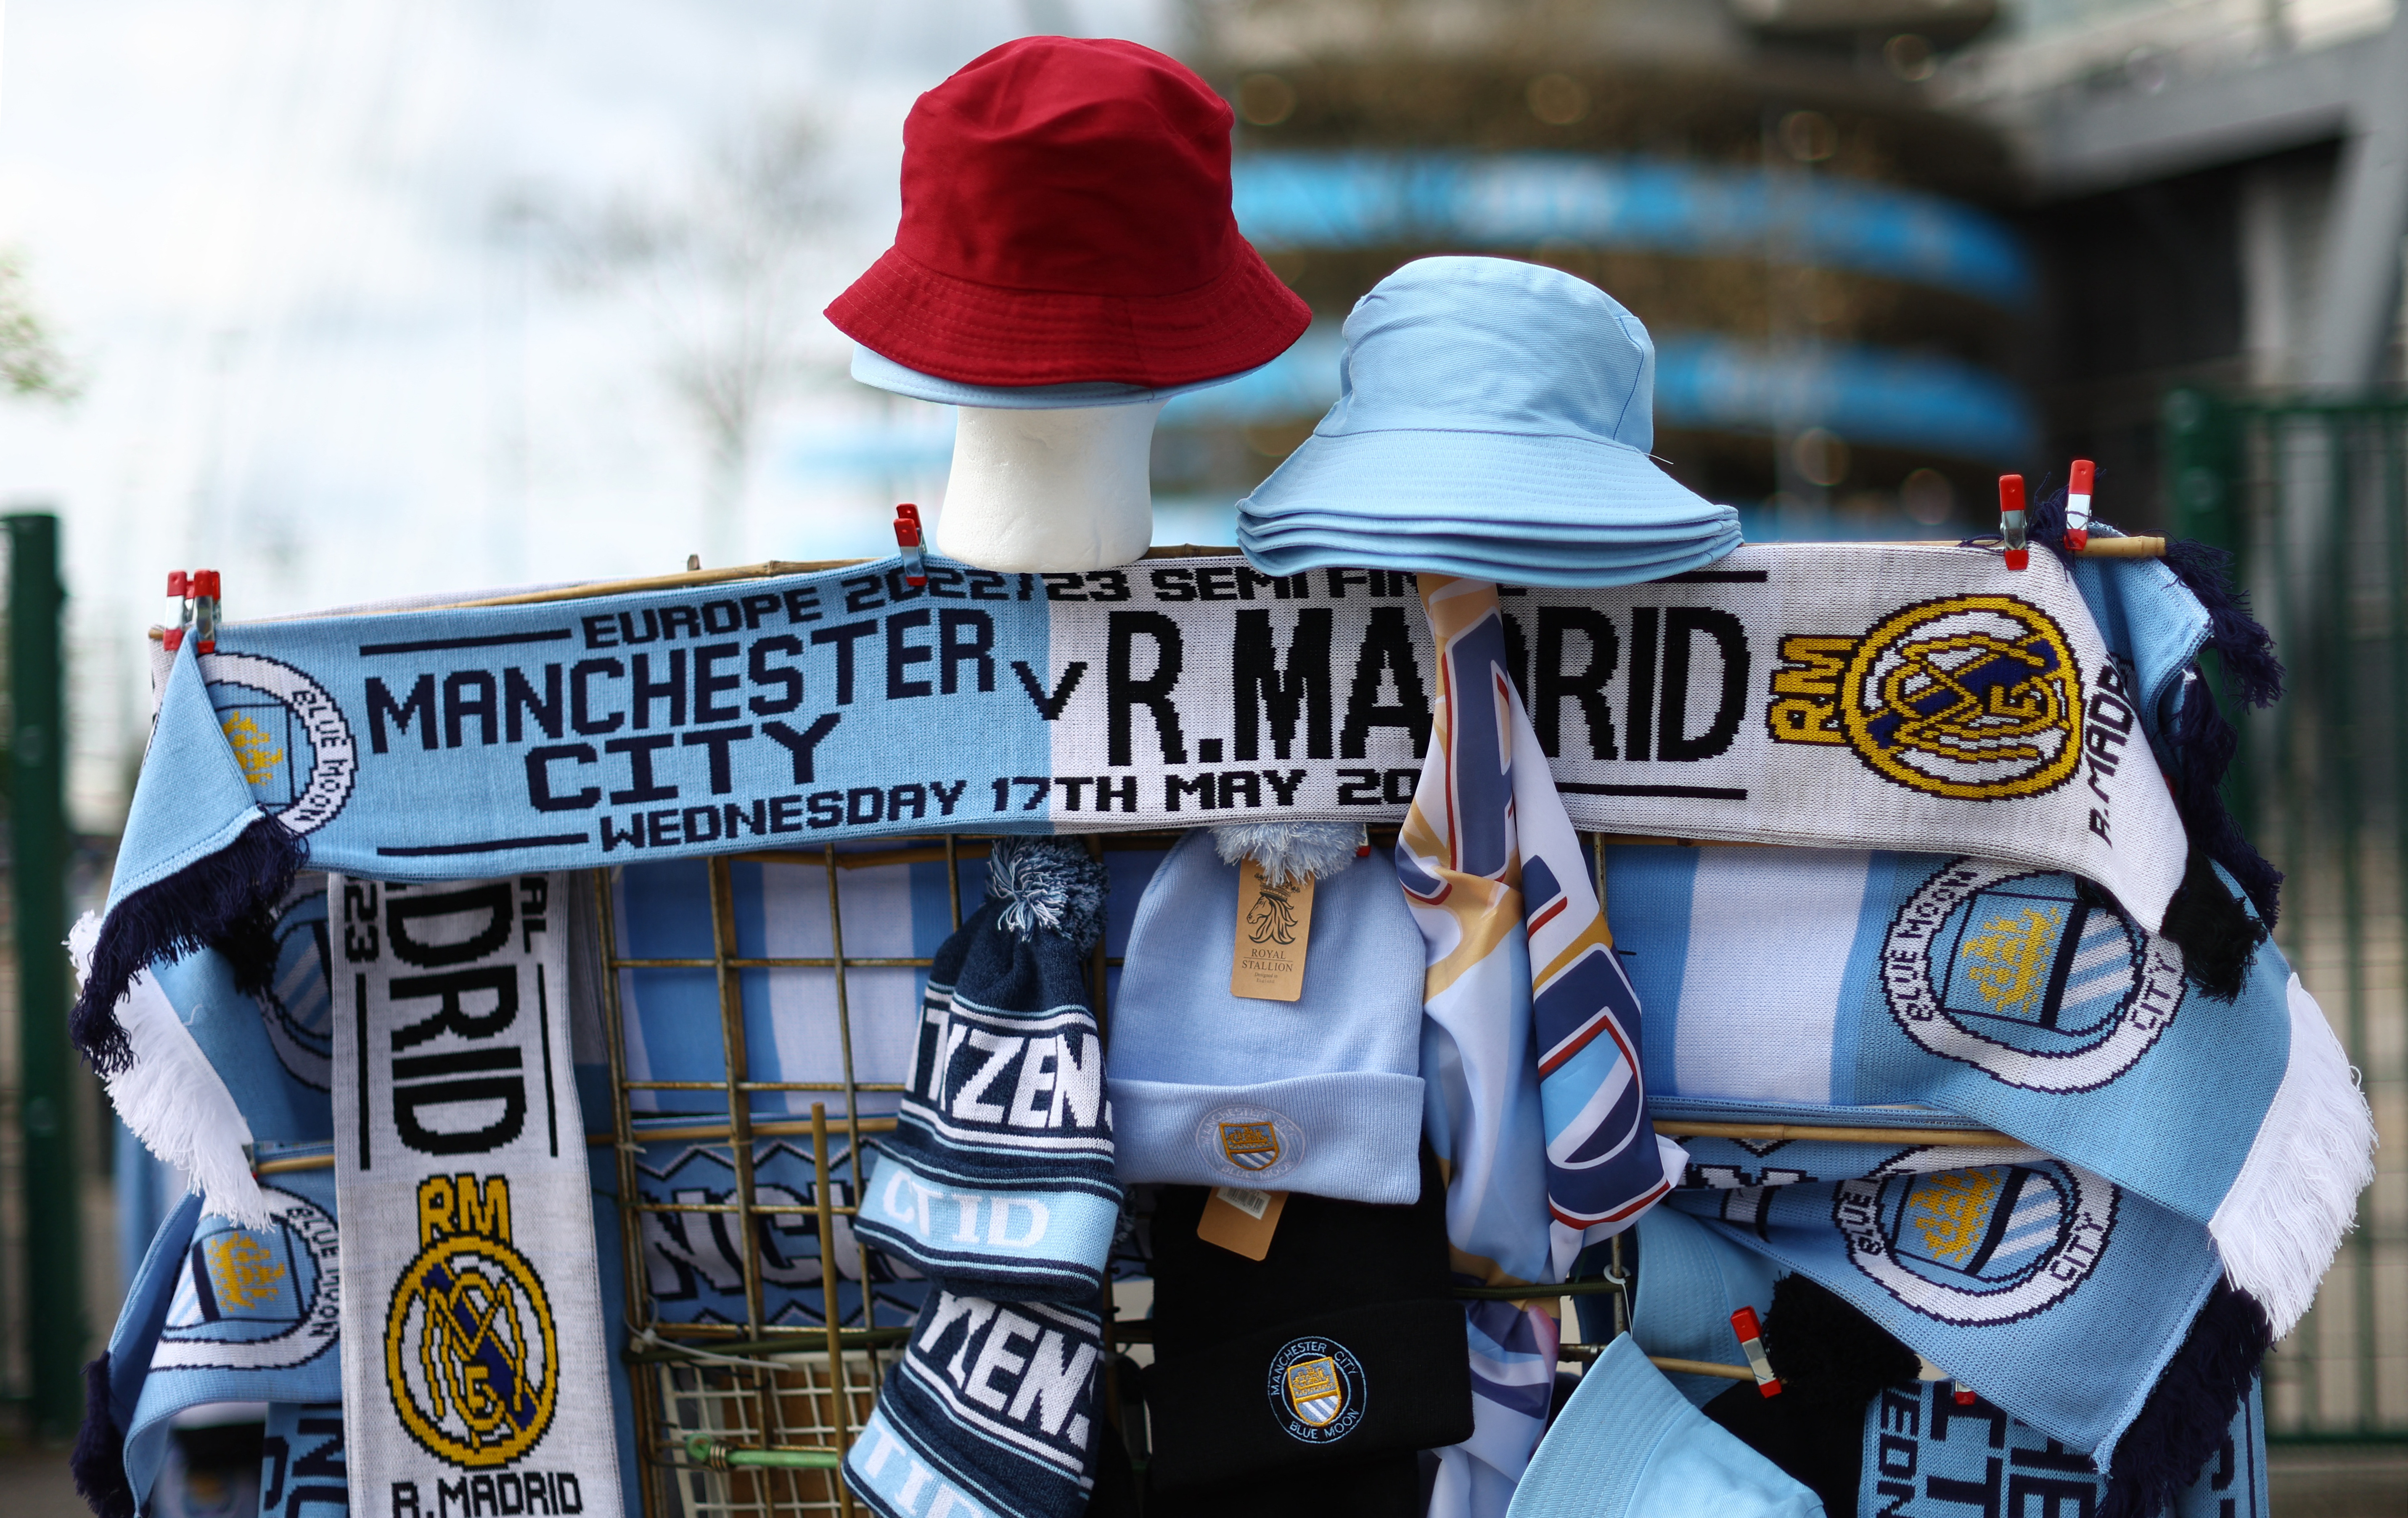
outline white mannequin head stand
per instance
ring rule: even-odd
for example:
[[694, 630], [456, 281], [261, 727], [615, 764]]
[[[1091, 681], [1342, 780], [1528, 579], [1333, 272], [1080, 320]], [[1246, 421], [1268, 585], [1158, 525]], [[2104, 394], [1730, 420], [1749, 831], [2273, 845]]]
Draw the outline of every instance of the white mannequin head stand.
[[957, 408], [958, 421], [949, 482], [931, 534], [937, 552], [972, 567], [1010, 572], [1080, 571], [1126, 564], [1142, 556], [1153, 537], [1149, 456], [1154, 423], [1170, 397], [1221, 380], [1161, 390], [1101, 381], [1007, 388], [972, 385], [919, 373], [858, 345], [851, 365], [854, 379], [886, 391]]
[[1125, 564], [1142, 556], [1153, 537], [1149, 464], [1154, 425], [1166, 401], [1152, 398], [1135, 403], [1039, 409], [961, 406], [949, 482], [934, 532], [935, 547], [944, 556], [975, 567], [1015, 572], [1086, 570]]

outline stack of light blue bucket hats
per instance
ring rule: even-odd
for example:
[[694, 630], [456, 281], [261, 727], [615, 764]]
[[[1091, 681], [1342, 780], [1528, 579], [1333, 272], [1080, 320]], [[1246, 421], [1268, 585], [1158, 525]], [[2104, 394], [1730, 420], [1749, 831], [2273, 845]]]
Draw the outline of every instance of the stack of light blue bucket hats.
[[1656, 579], [1705, 566], [1741, 545], [1736, 509], [1709, 502], [1676, 482], [1650, 458], [1655, 349], [1641, 322], [1598, 288], [1559, 270], [1503, 259], [1451, 256], [1418, 259], [1387, 277], [1356, 305], [1345, 324], [1340, 400], [1296, 451], [1240, 506], [1239, 544], [1258, 571], [1281, 576], [1320, 566], [1365, 566], [1444, 573], [1525, 585], [1606, 586]]

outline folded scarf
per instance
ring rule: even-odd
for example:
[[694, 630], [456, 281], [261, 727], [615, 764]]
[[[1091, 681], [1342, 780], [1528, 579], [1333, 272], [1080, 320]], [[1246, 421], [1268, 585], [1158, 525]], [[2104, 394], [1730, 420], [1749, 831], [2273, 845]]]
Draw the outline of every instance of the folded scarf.
[[[1656, 1136], [1647, 1118], [1638, 1057], [1640, 1011], [1590, 883], [1589, 868], [1511, 680], [1494, 585], [1426, 575], [1420, 584], [1440, 655], [1440, 696], [1426, 764], [1397, 850], [1398, 877], [1426, 945], [1424, 1055], [1428, 1136], [1451, 1174], [1446, 1223], [1459, 1263], [1498, 1282], [1558, 1281], [1584, 1242], [1620, 1231], [1668, 1192], [1682, 1152]], [[1533, 1409], [1519, 1376], [1482, 1375], [1480, 1342], [1497, 1343], [1511, 1367], [1516, 1328], [1474, 1311], [1474, 1439], [1442, 1452], [1434, 1514], [1488, 1512], [1518, 1475], [1544, 1425], [1544, 1402]], [[1553, 1322], [1528, 1325], [1529, 1338], [1552, 1344]]]
[[2071, 878], [1957, 857], [1835, 851], [1620, 847], [1608, 850], [1608, 888], [1626, 964], [1649, 1011], [1643, 1057], [1657, 1114], [1795, 1123], [1923, 1124], [1902, 1103], [2000, 1130], [2206, 1228], [2234, 1282], [2263, 1303], [2279, 1335], [2303, 1314], [2372, 1176], [2372, 1119], [2317, 1007], [2272, 943], [2258, 946], [2234, 1000], [2209, 997], [2186, 975], [2183, 952]]
[[[2220, 1262], [2205, 1229], [2095, 1174], [2029, 1150], [1987, 1144], [1770, 1143], [1701, 1138], [1690, 1140], [1695, 1172], [1667, 1204], [1704, 1223], [1719, 1243], [1747, 1248], [1818, 1283], [1987, 1399], [2079, 1452], [2106, 1454], [2137, 1426], [2145, 1443], [2161, 1443], [2144, 1404], [2221, 1399], [2209, 1425], [2222, 1425], [2270, 1339], [2257, 1304], [2221, 1282]], [[2190, 1348], [2194, 1326], [2208, 1308], [2206, 1342]], [[2224, 1367], [2236, 1357], [2243, 1364], [2237, 1382]]]

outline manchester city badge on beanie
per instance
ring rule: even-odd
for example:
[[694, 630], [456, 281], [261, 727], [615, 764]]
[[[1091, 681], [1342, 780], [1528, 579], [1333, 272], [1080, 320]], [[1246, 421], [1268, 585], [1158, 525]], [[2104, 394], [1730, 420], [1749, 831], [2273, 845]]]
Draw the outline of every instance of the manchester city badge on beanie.
[[[1152, 1226], [1155, 1361], [1147, 1377], [1154, 1488], [1202, 1503], [1218, 1492], [1235, 1503], [1217, 1511], [1252, 1511], [1242, 1494], [1346, 1467], [1384, 1491], [1380, 1462], [1413, 1467], [1413, 1452], [1459, 1442], [1472, 1433], [1470, 1371], [1462, 1308], [1453, 1297], [1444, 1228], [1444, 1191], [1434, 1156], [1425, 1150], [1418, 1161], [1420, 1200], [1410, 1206], [1373, 1206], [1300, 1195], [1289, 1196], [1264, 1259], [1251, 1260], [1197, 1236], [1210, 1193], [1198, 1187], [1165, 1187]], [[1419, 1480], [1403, 1482], [1404, 1513], [1419, 1513]]]
[[1232, 376], [1268, 362], [1305, 332], [1311, 314], [1240, 235], [1230, 206], [1230, 107], [1190, 70], [1164, 54], [1127, 41], [1032, 36], [987, 51], [917, 101], [905, 123], [901, 216], [895, 245], [826, 308], [830, 322], [873, 353], [923, 375], [975, 386], [1035, 386], [1106, 382], [1154, 391]]
[[876, 1409], [847, 1454], [844, 1477], [853, 1491], [887, 1518], [927, 1518], [947, 1513], [1010, 1518], [1076, 1518], [1088, 1511], [1097, 1437], [1117, 1437], [1099, 1427], [1092, 1389], [1102, 1353], [1099, 1318], [1091, 1310], [1054, 1305], [994, 1301], [944, 1291], [924, 1307], [900, 1365], [887, 1374]]
[[910, 1089], [901, 1103], [897, 1133], [882, 1145], [866, 1182], [856, 1228], [861, 1237], [953, 1288], [1015, 1299], [1094, 1300], [1121, 1208], [1102, 1051], [1086, 981], [1087, 956], [1101, 933], [1107, 885], [1104, 869], [1074, 840], [1006, 838], [992, 844], [987, 898], [933, 956]]
[[1693, 1408], [1627, 1335], [1615, 1339], [1584, 1376], [1514, 1489], [1507, 1518], [1821, 1518], [1828, 1511], [1812, 1491]]
[[1620, 585], [1682, 572], [1725, 555], [1742, 541], [1736, 510], [1708, 502], [1676, 482], [1650, 458], [1655, 351], [1642, 323], [1597, 286], [1553, 268], [1496, 258], [1448, 256], [1417, 260], [1390, 275], [1358, 303], [1345, 322], [1340, 399], [1303, 444], [1240, 506], [1239, 544], [1260, 571], [1282, 576], [1319, 566], [1360, 566], [1439, 572], [1527, 585]]
[[1261, 848], [1286, 881], [1289, 870], [1316, 877], [1299, 995], [1290, 1002], [1233, 995], [1231, 977], [1240, 943], [1297, 937], [1283, 892], [1266, 892], [1254, 921], [1240, 922], [1240, 870], [1216, 850], [1215, 829], [1189, 833], [1157, 868], [1138, 907], [1115, 1006], [1111, 1079], [1119, 1176], [1124, 1182], [1240, 1185], [1397, 1206], [1417, 1197], [1424, 1083], [1418, 1072], [1423, 972], [1420, 939], [1387, 857], [1354, 858], [1357, 828], [1323, 823], [1335, 843], [1323, 849], [1274, 823], [1233, 846]]

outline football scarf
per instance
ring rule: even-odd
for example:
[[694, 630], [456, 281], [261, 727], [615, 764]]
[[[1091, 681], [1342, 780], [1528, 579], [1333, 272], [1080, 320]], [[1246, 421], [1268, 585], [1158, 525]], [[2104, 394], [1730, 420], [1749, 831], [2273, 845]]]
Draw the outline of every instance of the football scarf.
[[[810, 1138], [756, 1138], [753, 1151], [753, 1195], [757, 1203], [791, 1208], [758, 1217], [751, 1233], [765, 1321], [781, 1327], [825, 1325], [815, 1178]], [[640, 1225], [647, 1294], [659, 1323], [746, 1323], [744, 1239], [729, 1213], [665, 1211], [643, 1213]], [[872, 1297], [875, 1326], [892, 1327], [909, 1322], [930, 1289], [916, 1270], [884, 1252], [861, 1252], [848, 1214], [835, 1218], [831, 1253], [837, 1269], [839, 1326], [865, 1326], [863, 1294]], [[641, 1143], [636, 1178], [641, 1197], [658, 1203], [727, 1205], [737, 1200], [737, 1178], [727, 1144], [685, 1141]], [[830, 1124], [831, 1205], [853, 1206], [852, 1154], [840, 1125]], [[873, 1274], [866, 1286], [860, 1277], [865, 1261]]]
[[[129, 1518], [147, 1504], [165, 1460], [173, 1419], [191, 1407], [222, 1402], [335, 1402], [341, 1395], [339, 1337], [341, 1294], [334, 1177], [320, 1169], [273, 1177], [259, 1188], [268, 1214], [264, 1227], [205, 1212], [200, 1196], [189, 1195], [158, 1233], [128, 1293], [93, 1396], [74, 1460], [79, 1485], [113, 1518]], [[122, 1462], [122, 1484], [113, 1501], [105, 1495], [110, 1455]], [[110, 1437], [122, 1430], [122, 1450]]]
[[1639, 847], [1609, 848], [1606, 871], [1624, 961], [1647, 1010], [1643, 1061], [1656, 1114], [1713, 1121], [1928, 1124], [1923, 1109], [2009, 1133], [2052, 1157], [2207, 1229], [2234, 1283], [2262, 1303], [2279, 1337], [2304, 1313], [2372, 1176], [2372, 1122], [2343, 1053], [2315, 1002], [2271, 942], [2258, 949], [2235, 1000], [2209, 998], [2186, 976], [2182, 952], [2070, 877], [1962, 857], [1860, 852]]
[[[1398, 875], [1426, 946], [1424, 1050], [1427, 1136], [1449, 1172], [1448, 1231], [1458, 1260], [1494, 1282], [1558, 1281], [1585, 1240], [1617, 1232], [1666, 1194], [1680, 1171], [1681, 1150], [1657, 1138], [1647, 1115], [1639, 1063], [1639, 1005], [1617, 962], [1583, 853], [1511, 679], [1494, 585], [1424, 575], [1421, 589], [1437, 648], [1438, 699], [1428, 756], [1396, 851]], [[1475, 1439], [1442, 1452], [1434, 1513], [1498, 1512], [1544, 1428], [1552, 1354], [1536, 1396], [1519, 1370], [1555, 1338], [1552, 1318], [1473, 1310]]]
[[2204, 1229], [2098, 1175], [2030, 1150], [1990, 1146], [1801, 1142], [1766, 1144], [1702, 1138], [1690, 1140], [1697, 1186], [1677, 1190], [1667, 1204], [1707, 1223], [1722, 1243], [1742, 1245], [1820, 1283], [1981, 1396], [2084, 1454], [2109, 1450], [2136, 1417], [2215, 1286], [2222, 1268]]
[[[1229, 559], [1147, 563], [1082, 575], [1003, 576], [931, 561], [924, 587], [909, 585], [899, 564], [573, 601], [232, 624], [205, 659], [188, 641], [170, 667], [76, 1025], [78, 1043], [104, 1068], [128, 1058], [108, 1010], [142, 964], [207, 944], [223, 949], [248, 988], [266, 980], [262, 916], [302, 861], [360, 878], [461, 879], [924, 832], [1162, 827], [1255, 820], [1397, 821], [1419, 774], [1439, 671], [1405, 575], [1341, 569], [1268, 578]], [[2044, 555], [2018, 574], [1976, 548], [1832, 544], [1740, 549], [1714, 567], [1641, 586], [1506, 594], [1499, 666], [1528, 693], [1531, 725], [1575, 824], [1612, 833], [1956, 851], [2089, 877], [2154, 929], [2183, 876], [2185, 838], [2132, 705], [2157, 671], [2125, 670], [2062, 566]]]
[[259, 1518], [347, 1518], [349, 1511], [347, 1470], [344, 1459], [342, 1411], [340, 1405], [278, 1402], [267, 1407], [263, 1440]]
[[566, 991], [566, 881], [553, 874], [425, 887], [329, 878], [328, 936], [334, 968], [335, 1184], [355, 1224], [344, 1240], [343, 1400], [347, 1462], [360, 1489], [400, 1511], [437, 1512], [447, 1501], [529, 1512], [617, 1511], [621, 1503], [603, 1322], [584, 1138], [574, 1079]]
[[[1949, 1381], [1908, 1382], [1882, 1392], [1867, 1406], [1857, 1518], [1965, 1518], [1969, 1511], [2055, 1518], [2099, 1513], [2107, 1507], [2108, 1480], [2092, 1469], [2090, 1458], [2014, 1418], [1985, 1397], [1960, 1404]], [[2271, 1518], [2261, 1391], [2253, 1385], [2206, 1465], [2174, 1499], [2170, 1518]]]

